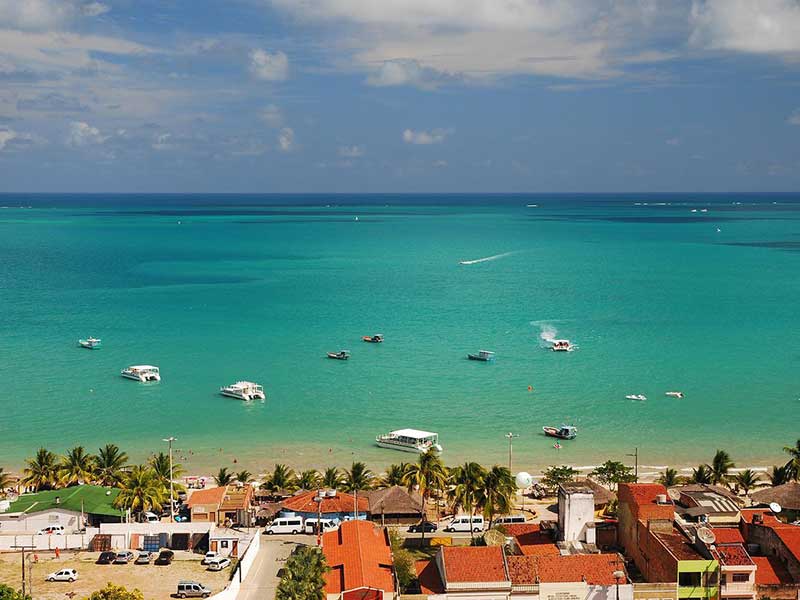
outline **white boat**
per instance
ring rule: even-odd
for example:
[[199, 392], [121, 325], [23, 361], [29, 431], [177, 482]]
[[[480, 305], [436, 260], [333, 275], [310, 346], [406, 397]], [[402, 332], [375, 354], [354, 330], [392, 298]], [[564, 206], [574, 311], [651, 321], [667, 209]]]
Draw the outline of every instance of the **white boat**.
[[678, 398], [682, 398], [684, 397], [684, 393], [679, 391], [668, 391], [664, 393], [666, 396]]
[[85, 339], [79, 339], [78, 342], [81, 347], [89, 349], [96, 349], [101, 347], [101, 339], [96, 338], [92, 337], [89, 337]]
[[625, 398], [630, 400], [643, 401], [647, 400], [646, 396], [642, 394], [633, 394], [629, 395], [626, 395]]
[[137, 365], [135, 366], [130, 366], [122, 370], [121, 374], [123, 377], [142, 382], [159, 381], [161, 380], [159, 369], [158, 367], [150, 365]]
[[569, 340], [563, 339], [558, 340], [551, 340], [551, 350], [555, 352], [570, 352], [574, 350], [574, 348]]
[[411, 429], [401, 429], [384, 434], [376, 437], [376, 444], [381, 447], [385, 448], [417, 453], [423, 453], [431, 449], [438, 453], [442, 451], [442, 447], [438, 442], [438, 435], [437, 433]]
[[266, 397], [262, 386], [253, 382], [243, 381], [239, 381], [231, 385], [219, 388], [222, 395], [248, 401], [255, 399], [259, 399], [264, 400]]

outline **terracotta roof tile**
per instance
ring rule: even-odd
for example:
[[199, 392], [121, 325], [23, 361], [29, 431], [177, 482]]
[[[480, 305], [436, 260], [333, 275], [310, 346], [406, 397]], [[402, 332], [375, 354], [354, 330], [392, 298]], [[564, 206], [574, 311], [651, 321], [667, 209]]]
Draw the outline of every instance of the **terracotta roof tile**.
[[792, 578], [784, 566], [777, 557], [752, 557], [753, 562], [756, 564], [756, 584], [761, 585], [779, 585], [792, 583]]
[[[318, 504], [314, 499], [317, 495], [317, 491], [309, 491], [289, 498], [283, 501], [280, 505], [287, 511], [310, 513], [317, 513], [319, 509]], [[325, 497], [322, 501], [321, 511], [323, 514], [336, 513], [352, 513], [354, 510], [355, 500], [353, 495], [341, 492], [337, 492], [336, 496], [330, 497]], [[363, 495], [359, 493], [358, 498], [358, 511], [364, 513], [368, 511], [369, 503], [367, 498]]]
[[217, 487], [193, 491], [187, 500], [187, 504], [190, 508], [196, 505], [217, 505], [221, 504], [226, 491], [224, 486]]
[[515, 538], [520, 549], [524, 555], [556, 555], [561, 553], [549, 534], [541, 531], [538, 523], [534, 524], [518, 524], [504, 525], [503, 528], [507, 534]]
[[444, 593], [444, 589], [435, 559], [427, 559], [425, 560], [419, 560], [415, 562], [415, 568], [422, 593], [428, 595]]
[[744, 539], [740, 530], [734, 527], [712, 527], [713, 533], [715, 534], [716, 542], [719, 544], [738, 543], [743, 545]]
[[390, 591], [394, 591], [394, 586], [391, 549], [386, 531], [367, 521], [349, 521], [343, 523], [338, 530], [325, 533], [322, 539], [322, 545], [327, 564], [331, 569], [326, 575], [326, 594], [339, 594], [345, 591], [367, 587]]
[[528, 585], [535, 585], [537, 582], [537, 557], [531, 556], [508, 555], [507, 561], [510, 578], [513, 586]]
[[793, 525], [788, 525], [781, 527], [773, 527], [773, 529], [783, 543], [796, 559], [800, 562], [800, 527]]
[[[613, 573], [622, 569], [623, 563], [622, 559], [616, 554], [580, 554], [561, 556], [507, 556], [508, 567], [513, 585], [532, 585], [536, 583], [572, 583], [584, 581], [590, 585], [611, 585], [616, 583]], [[627, 579], [621, 579], [620, 583], [626, 583]]]
[[754, 564], [744, 547], [741, 543], [734, 543], [732, 544], [720, 544], [716, 545], [715, 549], [711, 551], [712, 556], [725, 566], [748, 566]]
[[505, 566], [503, 549], [498, 546], [471, 547], [464, 546], [460, 547], [442, 547], [446, 583], [487, 582], [502, 582], [509, 581]]
[[245, 486], [241, 487], [233, 485], [227, 486], [220, 510], [242, 510], [249, 507], [252, 501], [253, 495], [253, 490], [252, 486]]

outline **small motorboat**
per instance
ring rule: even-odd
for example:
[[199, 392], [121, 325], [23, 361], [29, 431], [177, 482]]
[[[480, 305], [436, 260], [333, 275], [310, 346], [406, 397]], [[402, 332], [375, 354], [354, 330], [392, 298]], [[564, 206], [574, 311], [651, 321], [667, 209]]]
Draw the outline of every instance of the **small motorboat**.
[[362, 339], [364, 342], [371, 343], [381, 343], [385, 340], [383, 334], [375, 334], [371, 336], [363, 336]]
[[91, 349], [97, 349], [101, 347], [101, 339], [96, 338], [92, 337], [88, 337], [87, 339], [78, 339], [79, 346], [84, 348]]
[[327, 355], [328, 358], [338, 360], [348, 360], [350, 356], [350, 352], [347, 350], [341, 350], [337, 352], [328, 352]]
[[569, 340], [562, 339], [560, 340], [552, 340], [551, 350], [555, 352], [571, 352], [574, 348]]
[[562, 424], [560, 427], [545, 426], [542, 428], [545, 434], [545, 435], [561, 439], [569, 440], [574, 439], [577, 435], [577, 431], [576, 427]]
[[679, 391], [667, 391], [665, 394], [666, 396], [678, 398], [684, 398], [684, 393]]
[[469, 360], [481, 361], [486, 362], [493, 361], [495, 357], [495, 353], [491, 351], [481, 350], [476, 354], [469, 353], [467, 356]]
[[629, 395], [626, 395], [625, 398], [630, 400], [643, 401], [647, 400], [646, 396], [642, 394], [633, 394]]

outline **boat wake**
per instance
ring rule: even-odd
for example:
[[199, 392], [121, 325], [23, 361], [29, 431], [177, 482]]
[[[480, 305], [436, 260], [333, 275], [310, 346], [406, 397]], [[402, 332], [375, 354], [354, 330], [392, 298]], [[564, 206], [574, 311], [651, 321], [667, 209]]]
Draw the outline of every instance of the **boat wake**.
[[459, 261], [459, 265], [471, 265], [495, 260], [509, 256], [514, 254], [514, 252], [508, 252], [477, 259]]
[[531, 323], [534, 326], [539, 327], [540, 331], [539, 336], [540, 344], [543, 346], [551, 346], [554, 340], [557, 339], [558, 331], [556, 327], [551, 323], [543, 321], [535, 321]]

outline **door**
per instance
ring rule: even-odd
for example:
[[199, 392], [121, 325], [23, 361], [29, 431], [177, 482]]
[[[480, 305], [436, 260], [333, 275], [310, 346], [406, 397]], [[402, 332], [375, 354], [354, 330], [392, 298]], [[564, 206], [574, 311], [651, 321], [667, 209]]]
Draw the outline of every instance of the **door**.
[[213, 551], [217, 551], [218, 547], [218, 542], [216, 541], [211, 541], [210, 546], [210, 550]]
[[236, 557], [238, 557], [238, 540], [234, 540], [232, 543], [231, 552], [231, 556]]

